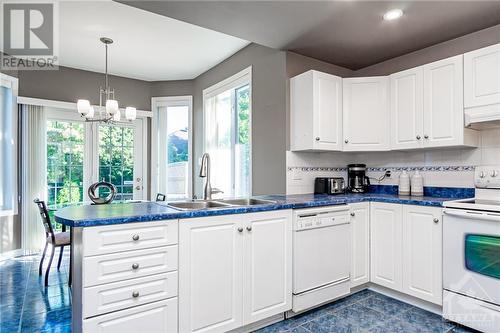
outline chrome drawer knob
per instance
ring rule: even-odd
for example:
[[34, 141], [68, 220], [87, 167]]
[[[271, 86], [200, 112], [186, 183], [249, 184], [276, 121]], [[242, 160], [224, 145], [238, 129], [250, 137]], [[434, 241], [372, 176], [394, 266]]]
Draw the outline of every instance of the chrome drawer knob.
[[434, 223], [438, 223], [439, 221], [439, 219], [438, 218], [434, 218], [433, 221]]
[[132, 237], [132, 238], [134, 241], [138, 241], [140, 238], [138, 234], [134, 234]]
[[350, 214], [353, 218], [355, 216], [355, 212], [351, 212]]
[[429, 137], [426, 133], [424, 136], [425, 139], [428, 139]]
[[315, 139], [316, 141], [320, 141], [320, 137], [316, 137]]
[[348, 138], [347, 140], [346, 138], [344, 142], [347, 144], [349, 142]]
[[134, 263], [133, 265], [132, 263], [132, 269], [136, 270], [137, 269], [139, 268], [139, 264], [138, 263]]
[[421, 138], [420, 134], [419, 136], [418, 134], [416, 137], [417, 140], [420, 140]]
[[139, 292], [138, 291], [134, 291], [132, 294], [132, 297], [135, 298], [139, 297]]
[[248, 226], [246, 227], [247, 231], [250, 231], [248, 232], [252, 231], [252, 227], [251, 226]]
[[240, 226], [237, 230], [239, 231], [237, 232], [241, 232], [239, 233], [243, 232], [243, 228], [241, 227]]

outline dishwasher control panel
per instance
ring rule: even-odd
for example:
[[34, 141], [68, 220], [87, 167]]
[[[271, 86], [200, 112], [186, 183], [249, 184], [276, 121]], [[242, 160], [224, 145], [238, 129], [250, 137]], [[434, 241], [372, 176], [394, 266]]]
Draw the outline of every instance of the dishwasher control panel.
[[343, 205], [341, 206], [327, 207], [312, 209], [294, 210], [294, 231], [298, 231], [331, 226], [350, 223], [349, 212], [347, 205]]

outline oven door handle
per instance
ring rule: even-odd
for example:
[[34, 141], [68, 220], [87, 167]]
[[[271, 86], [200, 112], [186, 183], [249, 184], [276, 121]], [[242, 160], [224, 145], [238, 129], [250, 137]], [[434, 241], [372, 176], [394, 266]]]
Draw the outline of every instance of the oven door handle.
[[462, 217], [462, 218], [475, 219], [493, 221], [500, 222], [500, 214], [486, 212], [467, 211], [457, 210], [445, 209], [444, 208], [443, 213], [447, 215]]

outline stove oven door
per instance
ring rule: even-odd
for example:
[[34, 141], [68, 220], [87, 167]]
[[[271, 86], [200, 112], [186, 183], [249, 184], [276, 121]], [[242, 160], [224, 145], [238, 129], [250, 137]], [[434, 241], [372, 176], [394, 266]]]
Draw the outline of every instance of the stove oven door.
[[446, 208], [444, 212], [443, 247], [443, 277], [444, 289], [453, 292], [498, 305], [500, 304], [500, 213], [472, 211]]

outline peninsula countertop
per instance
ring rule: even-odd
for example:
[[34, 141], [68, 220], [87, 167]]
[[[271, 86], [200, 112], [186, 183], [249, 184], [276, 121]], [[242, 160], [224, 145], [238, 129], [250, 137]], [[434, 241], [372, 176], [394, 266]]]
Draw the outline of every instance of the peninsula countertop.
[[451, 191], [434, 192], [432, 196], [417, 197], [413, 196], [401, 196], [389, 193], [375, 193], [328, 195], [303, 194], [299, 195], [274, 195], [256, 196], [252, 198], [271, 200], [275, 202], [272, 203], [252, 206], [233, 206], [217, 208], [183, 211], [170, 207], [164, 202], [142, 202], [122, 203], [103, 205], [84, 205], [68, 207], [58, 210], [55, 214], [56, 221], [71, 227], [87, 227], [127, 223], [189, 218], [257, 212], [287, 209], [295, 209], [346, 204], [360, 202], [381, 202], [414, 205], [442, 207], [443, 202], [463, 198], [473, 197], [473, 192], [468, 189], [459, 189]]

